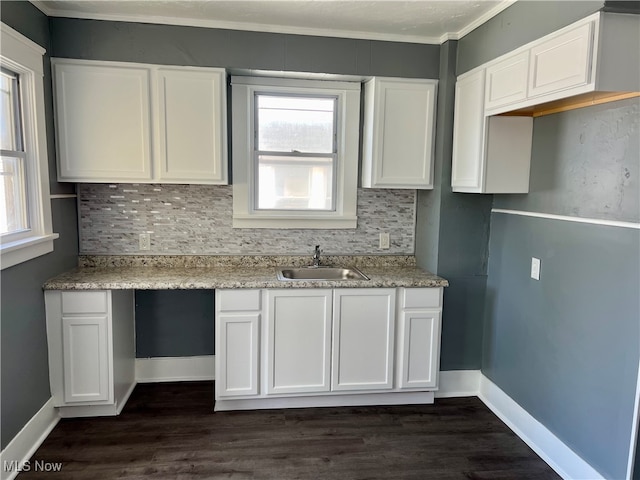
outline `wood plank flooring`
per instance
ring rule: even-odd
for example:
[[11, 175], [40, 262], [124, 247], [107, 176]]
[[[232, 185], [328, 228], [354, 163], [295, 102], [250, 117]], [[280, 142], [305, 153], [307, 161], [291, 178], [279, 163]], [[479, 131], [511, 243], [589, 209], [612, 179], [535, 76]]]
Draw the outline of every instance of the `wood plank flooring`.
[[[213, 413], [213, 382], [138, 384], [121, 416], [83, 419], [62, 419], [31, 460], [32, 471], [20, 474], [18, 480], [39, 479], [92, 480], [115, 479], [278, 479], [340, 479], [556, 479], [560, 477], [514, 434], [477, 398], [436, 399], [435, 405], [413, 406], [320, 408]], [[45, 473], [32, 470], [36, 462], [62, 462], [62, 471]]]

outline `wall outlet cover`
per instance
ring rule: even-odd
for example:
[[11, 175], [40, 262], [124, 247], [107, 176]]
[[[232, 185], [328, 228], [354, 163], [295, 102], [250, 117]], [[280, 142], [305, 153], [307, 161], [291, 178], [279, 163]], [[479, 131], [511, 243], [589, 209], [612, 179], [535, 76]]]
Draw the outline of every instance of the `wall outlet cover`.
[[536, 280], [540, 280], [540, 275], [541, 263], [540, 259], [533, 257], [532, 256], [531, 263], [531, 278]]

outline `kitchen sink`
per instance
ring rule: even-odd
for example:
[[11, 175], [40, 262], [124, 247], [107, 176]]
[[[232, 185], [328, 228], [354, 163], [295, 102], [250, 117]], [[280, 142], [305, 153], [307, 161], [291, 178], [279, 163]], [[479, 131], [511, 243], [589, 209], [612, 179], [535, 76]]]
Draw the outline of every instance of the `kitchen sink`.
[[369, 280], [369, 278], [355, 267], [346, 268], [338, 267], [321, 266], [317, 267], [313, 266], [307, 267], [282, 267], [277, 269], [277, 279], [284, 281], [308, 281], [312, 280], [331, 281], [354, 280]]

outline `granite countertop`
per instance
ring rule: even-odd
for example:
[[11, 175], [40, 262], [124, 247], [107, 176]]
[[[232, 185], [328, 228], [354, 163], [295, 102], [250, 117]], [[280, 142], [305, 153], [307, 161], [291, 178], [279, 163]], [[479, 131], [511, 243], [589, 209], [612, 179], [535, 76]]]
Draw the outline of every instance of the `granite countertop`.
[[308, 264], [308, 257], [225, 257], [222, 261], [206, 259], [200, 261], [193, 257], [163, 257], [110, 257], [80, 257], [79, 267], [48, 280], [42, 287], [46, 290], [143, 289], [165, 290], [172, 289], [260, 288], [367, 288], [390, 287], [448, 287], [448, 281], [418, 267], [412, 257], [398, 257], [394, 259], [363, 257], [330, 257], [325, 260], [326, 265], [357, 266], [371, 280], [321, 281], [281, 281], [276, 278], [276, 266], [299, 266]]

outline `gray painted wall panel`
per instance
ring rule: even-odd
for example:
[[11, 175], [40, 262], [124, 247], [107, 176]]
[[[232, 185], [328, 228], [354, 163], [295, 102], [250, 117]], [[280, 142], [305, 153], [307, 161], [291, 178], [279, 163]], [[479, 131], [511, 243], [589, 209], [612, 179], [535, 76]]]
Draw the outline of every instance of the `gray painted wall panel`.
[[[77, 265], [78, 244], [76, 200], [72, 198], [52, 201], [53, 231], [60, 234], [60, 238], [54, 242], [54, 252], [1, 271], [1, 311], [0, 326], [1, 332], [0, 387], [1, 405], [0, 420], [1, 424], [0, 447], [4, 448], [50, 397], [46, 336], [46, 327], [42, 284], [48, 279]], [[0, 17], [3, 22], [49, 50], [48, 18], [30, 3], [26, 2], [3, 2], [0, 11]], [[45, 107], [51, 191], [55, 193], [74, 192], [73, 185], [57, 184], [55, 177], [55, 160], [49, 56], [45, 55], [44, 61]]]
[[[494, 213], [492, 217], [489, 276], [487, 287], [487, 317], [482, 371], [519, 404], [607, 478], [624, 478], [630, 437], [640, 344], [640, 310], [638, 302], [640, 287], [640, 231], [635, 230]], [[531, 256], [541, 258], [541, 280], [536, 281], [529, 278]]]
[[214, 354], [214, 295], [212, 290], [172, 291], [140, 290], [135, 292], [136, 312], [136, 354], [137, 358], [156, 357], [172, 357], [210, 355]]
[[75, 198], [52, 200], [52, 215], [54, 232], [60, 233], [60, 238], [54, 241], [54, 252], [1, 271], [1, 346], [0, 373], [1, 389], [1, 445], [3, 449], [50, 397], [46, 327], [42, 284], [50, 278], [77, 265], [78, 246], [77, 239], [77, 219]]
[[525, 195], [496, 195], [494, 207], [619, 221], [640, 222], [640, 99], [630, 99], [537, 118], [534, 122], [534, 136], [532, 150], [530, 193]]
[[457, 76], [495, 58], [552, 32], [600, 10], [604, 4], [603, 0], [563, 1], [518, 1], [459, 40], [459, 52], [457, 68]]
[[430, 45], [295, 35], [176, 26], [87, 20], [63, 18], [51, 18], [53, 56], [72, 58], [199, 66], [213, 66], [231, 68], [300, 71], [306, 72], [427, 78], [437, 78], [439, 45]]
[[453, 129], [453, 115], [455, 84], [455, 65], [457, 53], [457, 41], [448, 41], [441, 48], [438, 96], [437, 127], [435, 141], [434, 189], [430, 191], [418, 191], [416, 223], [416, 258], [417, 264], [448, 279], [450, 283], [444, 294], [441, 363], [441, 370], [480, 369], [481, 357], [484, 300], [491, 196], [458, 194], [451, 191], [451, 160]]

